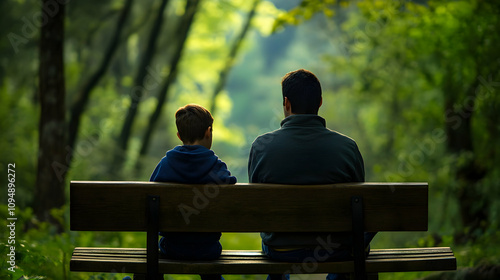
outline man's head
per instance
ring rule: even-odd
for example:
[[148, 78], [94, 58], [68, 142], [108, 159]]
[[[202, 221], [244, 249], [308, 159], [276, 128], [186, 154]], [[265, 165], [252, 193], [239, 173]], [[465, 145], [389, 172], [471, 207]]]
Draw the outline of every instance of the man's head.
[[287, 73], [283, 78], [281, 84], [282, 84], [283, 104], [286, 117], [291, 114], [317, 114], [322, 102], [322, 92], [320, 83], [317, 77], [312, 72], [302, 69], [301, 69]]
[[178, 130], [177, 137], [186, 145], [202, 145], [210, 149], [212, 142], [212, 130], [213, 118], [210, 112], [203, 107], [195, 104], [189, 104], [178, 109], [175, 114], [177, 130]]

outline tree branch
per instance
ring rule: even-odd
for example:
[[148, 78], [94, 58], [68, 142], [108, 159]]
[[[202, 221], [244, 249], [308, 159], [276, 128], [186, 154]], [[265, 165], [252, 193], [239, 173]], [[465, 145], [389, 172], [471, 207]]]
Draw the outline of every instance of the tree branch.
[[153, 131], [161, 114], [163, 106], [167, 98], [170, 87], [174, 82], [178, 71], [178, 67], [189, 31], [194, 19], [200, 0], [188, 0], [186, 3], [185, 12], [180, 22], [177, 33], [180, 37], [174, 51], [170, 64], [170, 70], [169, 74], [164, 81], [159, 92], [157, 105], [154, 112], [150, 116], [147, 129], [144, 133], [139, 157], [136, 163], [136, 171], [141, 170], [141, 159], [147, 152]]
[[219, 75], [219, 79], [214, 89], [212, 96], [212, 101], [211, 105], [210, 110], [213, 116], [215, 114], [216, 106], [215, 102], [218, 95], [226, 85], [229, 73], [234, 65], [235, 58], [242, 43], [250, 27], [252, 18], [254, 17], [257, 7], [261, 0], [254, 0], [253, 5], [251, 10], [247, 16], [245, 24], [237, 38], [235, 39], [225, 63], [225, 67], [224, 68]]
[[127, 112], [118, 140], [118, 148], [114, 153], [114, 157], [111, 172], [115, 173], [120, 170], [124, 161], [124, 153], [126, 153], [129, 139], [131, 134], [132, 125], [137, 114], [139, 104], [142, 98], [145, 80], [146, 76], [148, 73], [147, 69], [151, 62], [156, 50], [157, 43], [160, 33], [161, 28], [164, 23], [164, 12], [169, 0], [162, 0], [162, 1], [148, 38], [148, 42], [138, 69], [134, 82], [135, 87], [133, 88], [130, 96], [131, 104]]
[[68, 147], [70, 147], [68, 164], [72, 161], [74, 148], [77, 139], [80, 125], [81, 117], [89, 101], [91, 92], [96, 86], [105, 74], [115, 53], [118, 48], [121, 34], [124, 28], [126, 19], [130, 13], [133, 0], [127, 0], [121, 12], [114, 32], [100, 65], [84, 85], [82, 89], [77, 95], [72, 104], [71, 109], [70, 118], [68, 126], [69, 135], [68, 136]]

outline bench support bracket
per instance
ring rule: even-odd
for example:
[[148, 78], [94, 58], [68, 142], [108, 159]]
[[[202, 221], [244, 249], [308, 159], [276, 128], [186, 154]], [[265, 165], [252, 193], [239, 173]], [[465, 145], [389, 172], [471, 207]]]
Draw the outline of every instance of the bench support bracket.
[[157, 195], [148, 195], [146, 203], [147, 211], [147, 270], [146, 279], [150, 280], [154, 280], [158, 279], [159, 269], [159, 252], [158, 243], [159, 221], [159, 207], [160, 197]]
[[354, 279], [359, 280], [366, 280], [365, 257], [364, 230], [363, 198], [362, 196], [352, 196], [351, 200], [352, 212], [352, 220], [353, 242], [354, 266]]

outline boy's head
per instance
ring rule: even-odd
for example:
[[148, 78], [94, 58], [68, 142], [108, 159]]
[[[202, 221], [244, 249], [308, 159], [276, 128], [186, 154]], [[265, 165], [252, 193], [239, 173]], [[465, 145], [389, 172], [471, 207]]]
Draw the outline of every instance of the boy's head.
[[[282, 83], [283, 106], [291, 106], [289, 113], [296, 114], [317, 114], [322, 102], [322, 92], [320, 83], [317, 77], [310, 71], [302, 69], [301, 69], [287, 73], [282, 79], [281, 85]], [[289, 102], [291, 104], [285, 104]]]
[[202, 145], [210, 149], [212, 142], [212, 130], [213, 118], [210, 112], [203, 107], [195, 104], [189, 104], [178, 109], [175, 114], [177, 130], [178, 130], [177, 135], [184, 145]]

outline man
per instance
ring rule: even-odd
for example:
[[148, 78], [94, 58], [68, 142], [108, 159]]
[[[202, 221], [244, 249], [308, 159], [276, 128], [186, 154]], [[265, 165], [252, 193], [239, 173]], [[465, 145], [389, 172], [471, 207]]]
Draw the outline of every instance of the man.
[[[320, 184], [350, 182], [364, 182], [364, 166], [363, 159], [354, 140], [337, 132], [327, 129], [325, 120], [317, 114], [322, 102], [322, 92], [320, 82], [314, 74], [304, 69], [299, 69], [285, 75], [282, 80], [283, 109], [285, 118], [281, 123], [281, 128], [272, 132], [259, 136], [253, 143], [250, 151], [248, 167], [249, 182], [254, 183], [302, 184]], [[352, 242], [352, 238], [349, 233], [331, 234], [326, 233], [316, 234], [268, 232], [261, 233], [263, 251], [272, 259], [284, 261], [300, 262], [309, 257], [314, 257], [315, 249], [322, 245], [321, 257], [327, 254], [328, 258], [320, 261], [346, 258], [350, 257]], [[290, 277], [286, 275], [269, 275], [268, 280], [282, 279]], [[327, 279], [345, 279], [346, 275], [329, 274]], [[372, 238], [374, 234], [369, 234], [364, 238], [367, 245]], [[331, 248], [325, 248], [325, 244], [329, 244]]]

